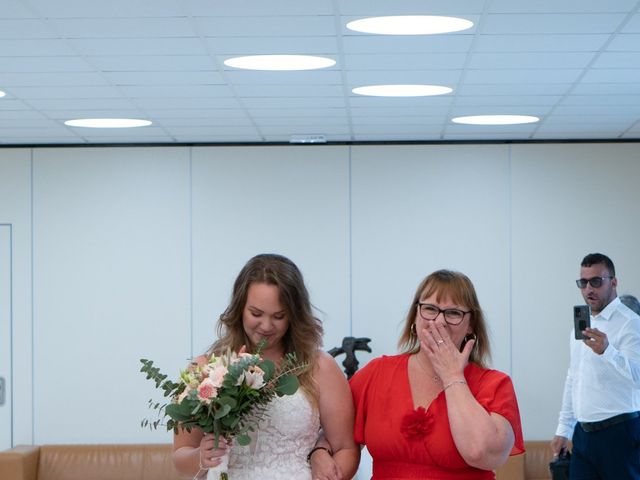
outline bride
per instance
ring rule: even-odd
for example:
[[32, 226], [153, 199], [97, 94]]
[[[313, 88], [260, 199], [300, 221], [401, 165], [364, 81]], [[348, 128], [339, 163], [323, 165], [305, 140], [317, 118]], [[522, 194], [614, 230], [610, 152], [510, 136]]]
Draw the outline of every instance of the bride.
[[[320, 350], [323, 329], [320, 320], [313, 315], [308, 293], [301, 272], [290, 259], [277, 254], [260, 254], [249, 260], [235, 280], [230, 304], [220, 317], [217, 328], [219, 338], [198, 361], [204, 361], [213, 353], [219, 354], [229, 349], [239, 351], [244, 345], [250, 352], [262, 339], [268, 341], [262, 352], [263, 357], [277, 363], [288, 353], [295, 352], [299, 361], [307, 363], [311, 366], [299, 376], [300, 387], [294, 395], [275, 398], [269, 405], [266, 417], [255, 432], [250, 445], [243, 447], [232, 443], [227, 446], [221, 438], [217, 449], [214, 445], [214, 437], [197, 429], [179, 431], [174, 437], [174, 462], [178, 471], [196, 478], [204, 478], [210, 468], [217, 467], [228, 453], [228, 475], [230, 480], [269, 479], [289, 479], [338, 480], [352, 478], [358, 467], [360, 452], [353, 439], [354, 410], [349, 385], [332, 356]], [[320, 429], [332, 447], [335, 464], [333, 471], [312, 474], [309, 459], [319, 447], [314, 448]]]

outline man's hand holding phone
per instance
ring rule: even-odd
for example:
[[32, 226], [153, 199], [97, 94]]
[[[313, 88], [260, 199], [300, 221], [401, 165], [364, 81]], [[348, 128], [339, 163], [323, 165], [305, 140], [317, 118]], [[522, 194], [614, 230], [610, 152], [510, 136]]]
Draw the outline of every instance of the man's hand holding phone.
[[609, 344], [608, 339], [606, 333], [600, 331], [596, 328], [585, 328], [585, 339], [583, 340], [586, 345], [593, 350], [593, 352], [599, 355], [603, 354]]

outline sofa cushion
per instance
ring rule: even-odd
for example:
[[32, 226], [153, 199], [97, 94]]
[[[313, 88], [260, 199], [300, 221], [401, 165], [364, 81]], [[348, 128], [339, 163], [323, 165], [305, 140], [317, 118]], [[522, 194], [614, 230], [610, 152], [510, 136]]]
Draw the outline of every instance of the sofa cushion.
[[144, 444], [118, 444], [116, 445], [44, 445], [40, 447], [40, 453], [38, 469], [38, 480], [176, 480], [181, 477], [176, 471], [172, 461], [171, 450], [171, 445]]

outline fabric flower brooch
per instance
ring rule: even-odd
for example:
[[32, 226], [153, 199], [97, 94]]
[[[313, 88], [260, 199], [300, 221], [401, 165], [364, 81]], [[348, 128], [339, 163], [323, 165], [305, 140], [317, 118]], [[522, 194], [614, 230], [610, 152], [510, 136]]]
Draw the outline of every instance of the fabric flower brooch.
[[418, 407], [418, 408], [409, 412], [402, 418], [401, 427], [401, 432], [403, 436], [409, 440], [419, 440], [425, 437], [431, 427], [432, 418], [428, 416], [426, 409], [423, 407]]

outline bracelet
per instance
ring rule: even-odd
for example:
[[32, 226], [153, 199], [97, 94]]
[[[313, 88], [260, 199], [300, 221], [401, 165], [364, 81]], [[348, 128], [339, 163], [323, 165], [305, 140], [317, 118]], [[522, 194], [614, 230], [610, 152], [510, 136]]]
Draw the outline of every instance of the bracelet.
[[445, 391], [450, 387], [456, 384], [462, 384], [467, 385], [467, 382], [464, 380], [456, 380], [449, 383], [443, 387], [443, 391]]
[[308, 453], [307, 458], [307, 462], [310, 463], [311, 458], [313, 454], [314, 453], [318, 450], [325, 450], [331, 457], [333, 454], [333, 453], [331, 449], [326, 447], [320, 446], [316, 446]]

